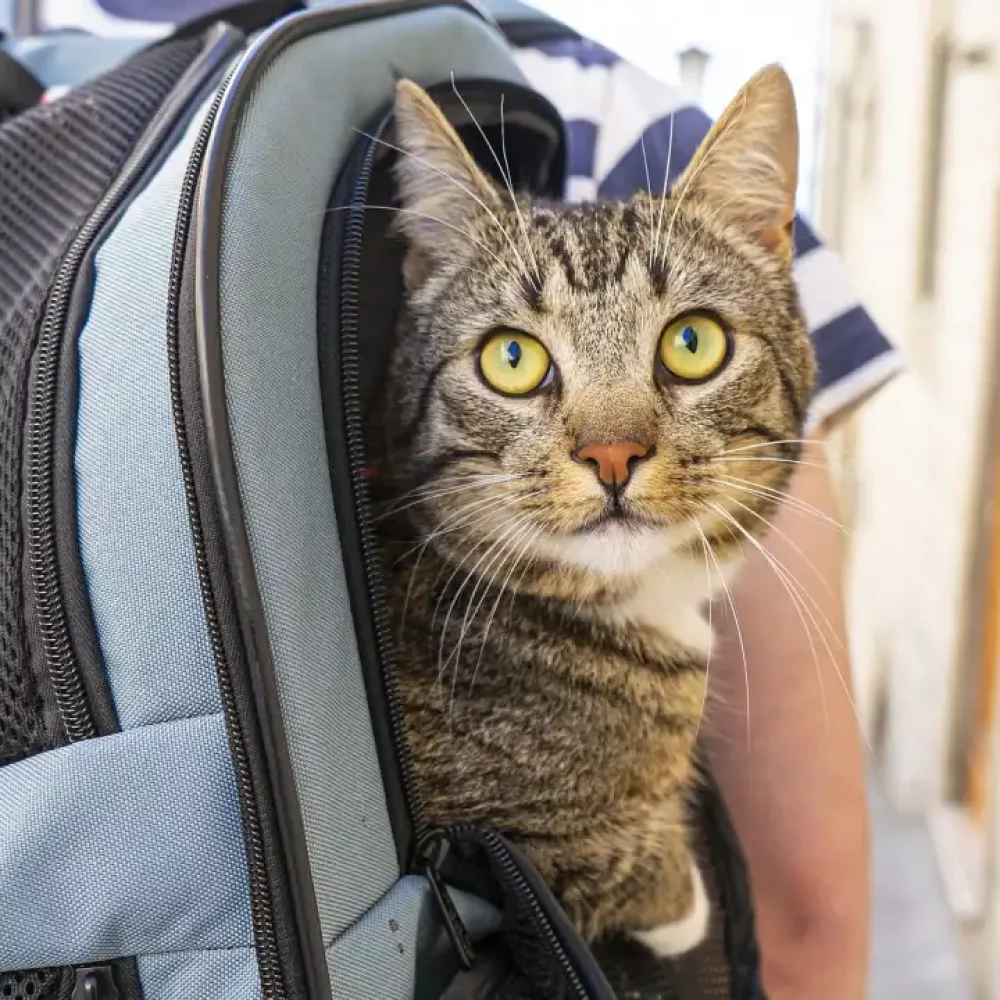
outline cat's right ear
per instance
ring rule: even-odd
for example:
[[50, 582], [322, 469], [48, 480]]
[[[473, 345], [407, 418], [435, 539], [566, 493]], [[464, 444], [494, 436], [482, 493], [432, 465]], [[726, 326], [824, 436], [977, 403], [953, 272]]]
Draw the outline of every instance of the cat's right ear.
[[402, 150], [396, 168], [402, 209], [399, 225], [411, 244], [405, 272], [408, 286], [419, 284], [429, 267], [437, 261], [466, 255], [474, 245], [467, 221], [483, 206], [494, 212], [500, 203], [497, 192], [487, 176], [480, 170], [455, 131], [427, 93], [412, 81], [402, 79], [396, 85], [395, 113], [397, 141]]
[[774, 65], [764, 68], [747, 83], [711, 129], [673, 189], [683, 197], [701, 198], [716, 211], [720, 219], [735, 225], [790, 264], [793, 252], [792, 228], [794, 221], [798, 158], [798, 133], [795, 103], [791, 82], [783, 69]]

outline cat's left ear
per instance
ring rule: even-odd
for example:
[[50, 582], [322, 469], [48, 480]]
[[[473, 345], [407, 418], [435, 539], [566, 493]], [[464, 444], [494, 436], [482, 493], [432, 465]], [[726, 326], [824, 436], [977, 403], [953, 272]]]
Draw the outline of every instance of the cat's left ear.
[[420, 259], [410, 261], [409, 271], [424, 271], [424, 265], [466, 253], [472, 244], [468, 221], [485, 206], [495, 212], [499, 201], [497, 191], [487, 176], [481, 171], [455, 131], [428, 94], [414, 82], [404, 79], [397, 82], [395, 106], [397, 141], [403, 151], [396, 167], [403, 210], [400, 224], [411, 245], [411, 253]]
[[772, 64], [758, 72], [743, 88], [711, 129], [673, 189], [679, 196], [701, 198], [724, 219], [734, 224], [781, 258], [790, 261], [793, 253], [793, 229], [798, 170], [798, 130], [794, 95], [790, 79], [781, 67]]

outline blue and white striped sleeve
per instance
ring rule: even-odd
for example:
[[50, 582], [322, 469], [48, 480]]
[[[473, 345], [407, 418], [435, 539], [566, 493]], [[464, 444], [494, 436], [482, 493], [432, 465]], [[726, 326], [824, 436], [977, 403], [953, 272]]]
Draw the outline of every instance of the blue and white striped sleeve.
[[[595, 43], [570, 38], [518, 50], [518, 61], [529, 82], [552, 102], [566, 120], [569, 149], [568, 199], [625, 198], [649, 186], [656, 192], [681, 174], [711, 126], [711, 119], [701, 109], [686, 102], [679, 91], [656, 80]], [[902, 358], [861, 304], [837, 255], [823, 244], [805, 220], [796, 220], [794, 273], [819, 365], [818, 386], [810, 412], [810, 426], [825, 425], [888, 381], [903, 368]]]

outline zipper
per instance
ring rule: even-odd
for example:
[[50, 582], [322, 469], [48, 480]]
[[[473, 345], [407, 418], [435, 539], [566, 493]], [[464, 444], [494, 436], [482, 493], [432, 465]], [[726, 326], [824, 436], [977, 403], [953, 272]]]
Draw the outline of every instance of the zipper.
[[491, 861], [494, 872], [502, 880], [505, 889], [528, 907], [533, 927], [540, 939], [547, 944], [550, 952], [556, 959], [574, 997], [578, 1000], [590, 1000], [591, 996], [580, 977], [548, 914], [503, 837], [494, 830], [471, 823], [455, 825], [439, 833], [450, 843], [472, 841], [481, 847]]
[[82, 967], [75, 970], [75, 981], [70, 1000], [119, 1000], [121, 995], [115, 984], [111, 966], [107, 965], [90, 967]]
[[189, 236], [202, 165], [216, 119], [234, 71], [230, 71], [221, 83], [197, 135], [181, 187], [168, 285], [167, 330], [167, 352], [173, 421], [182, 471], [187, 512], [195, 555], [196, 568], [219, 687], [243, 820], [250, 888], [251, 918], [263, 1000], [282, 1000], [286, 996], [272, 906], [272, 897], [259, 811], [254, 788], [245, 737], [238, 712], [215, 597], [212, 589], [206, 547], [199, 514], [190, 447], [184, 417], [180, 377], [179, 314], [180, 291]]
[[417, 845], [415, 853], [416, 863], [426, 877], [448, 934], [463, 968], [471, 970], [475, 962], [475, 952], [472, 940], [457, 910], [441, 875], [441, 869], [452, 845], [445, 831], [432, 831], [423, 837]]
[[[98, 733], [82, 683], [73, 646], [62, 590], [57, 556], [53, 477], [58, 373], [66, 318], [78, 271], [91, 246], [158, 151], [163, 137], [173, 128], [179, 116], [225, 58], [234, 52], [233, 36], [225, 34], [213, 40], [178, 81], [178, 87], [188, 73], [195, 76], [177, 103], [177, 87], [161, 108], [137, 146], [127, 167], [122, 170], [73, 240], [57, 272], [45, 309], [36, 354], [36, 365], [28, 427], [26, 474], [28, 569], [34, 592], [39, 637], [57, 708], [69, 743], [94, 738]], [[205, 64], [195, 71], [199, 59]]]
[[[398, 762], [405, 803], [414, 829], [414, 839], [418, 844], [427, 832], [428, 828], [405, 735], [402, 702], [395, 679], [395, 652], [385, 596], [375, 584], [381, 574], [373, 525], [366, 499], [366, 469], [364, 459], [364, 433], [361, 400], [359, 330], [360, 257], [364, 225], [363, 207], [370, 182], [377, 146], [377, 142], [369, 141], [358, 171], [351, 203], [356, 209], [349, 212], [343, 241], [342, 290], [340, 321], [341, 371], [349, 471], [372, 615], [374, 635], [392, 739]], [[389, 119], [385, 119], [375, 133], [378, 138], [384, 131]]]
[[[403, 707], [395, 676], [396, 659], [386, 598], [377, 582], [381, 573], [371, 513], [368, 507], [360, 374], [359, 309], [361, 251], [364, 225], [363, 207], [370, 184], [378, 143], [369, 139], [354, 184], [344, 232], [341, 273], [340, 334], [341, 382], [348, 465], [379, 664], [379, 670], [404, 798], [413, 825], [415, 845], [409, 867], [427, 878], [445, 929], [463, 968], [471, 969], [476, 958], [473, 943], [445, 885], [441, 870], [451, 846], [463, 840], [474, 840], [487, 853], [511, 893], [527, 905], [534, 927], [551, 950], [577, 1000], [587, 1000], [590, 996], [537, 896], [502, 837], [491, 829], [470, 824], [441, 829], [428, 828], [404, 727]], [[385, 130], [388, 118], [373, 132], [377, 140]]]
[[[366, 490], [367, 472], [364, 457], [364, 429], [361, 400], [359, 326], [360, 259], [364, 225], [363, 207], [370, 182], [378, 143], [369, 140], [354, 183], [349, 214], [344, 231], [341, 276], [340, 331], [341, 385], [349, 476], [359, 537], [381, 683], [405, 807], [413, 828], [414, 847], [409, 862], [410, 868], [426, 876], [447, 933], [462, 966], [470, 970], [476, 959], [472, 940], [450, 896], [439, 870], [448, 850], [440, 832], [429, 830], [404, 729], [403, 707], [395, 676], [396, 659], [387, 604], [382, 588], [377, 585], [381, 571]], [[385, 118], [374, 133], [381, 137], [390, 118]]]

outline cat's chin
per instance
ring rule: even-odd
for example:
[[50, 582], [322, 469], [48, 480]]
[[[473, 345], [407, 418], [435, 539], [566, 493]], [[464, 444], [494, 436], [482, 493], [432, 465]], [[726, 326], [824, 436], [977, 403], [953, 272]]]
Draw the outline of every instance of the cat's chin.
[[620, 520], [608, 518], [586, 530], [571, 535], [549, 536], [541, 540], [539, 544], [542, 554], [558, 564], [574, 569], [609, 577], [633, 577], [641, 574], [652, 565], [666, 559], [676, 548], [680, 540], [676, 531], [663, 526], [653, 525], [625, 519]]

